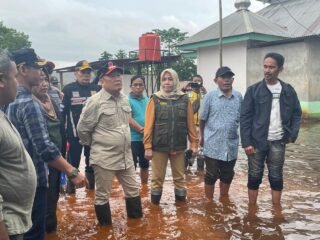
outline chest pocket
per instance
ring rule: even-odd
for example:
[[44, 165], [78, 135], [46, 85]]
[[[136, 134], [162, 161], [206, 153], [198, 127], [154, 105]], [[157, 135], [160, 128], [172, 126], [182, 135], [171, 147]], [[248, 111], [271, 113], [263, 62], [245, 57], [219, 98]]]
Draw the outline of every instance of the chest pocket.
[[109, 108], [111, 109], [106, 109], [100, 114], [99, 125], [103, 128], [108, 129], [112, 129], [116, 127], [117, 126], [116, 109], [114, 108]]
[[124, 123], [128, 123], [129, 119], [129, 117], [131, 114], [131, 107], [127, 105], [123, 105], [122, 107], [121, 105], [121, 108], [123, 112], [124, 116]]

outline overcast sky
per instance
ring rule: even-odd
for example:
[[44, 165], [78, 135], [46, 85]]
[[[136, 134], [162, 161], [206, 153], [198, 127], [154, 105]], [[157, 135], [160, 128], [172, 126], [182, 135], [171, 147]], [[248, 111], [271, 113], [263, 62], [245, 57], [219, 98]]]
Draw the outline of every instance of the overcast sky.
[[[10, 27], [28, 34], [34, 48], [40, 57], [54, 61], [58, 67], [73, 65], [79, 60], [86, 59], [93, 62], [98, 59], [101, 53], [105, 50], [113, 54], [119, 49], [129, 51], [138, 49], [138, 39], [140, 35], [153, 29], [167, 29], [171, 27], [178, 28], [192, 35], [218, 20], [218, 0], [162, 0], [156, 1], [150, 0], [30, 0], [0, 0], [0, 21], [3, 21], [5, 26]], [[235, 11], [234, 0], [223, 0], [223, 15], [227, 16]], [[266, 6], [255, 0], [251, 0], [250, 10], [254, 12]]]

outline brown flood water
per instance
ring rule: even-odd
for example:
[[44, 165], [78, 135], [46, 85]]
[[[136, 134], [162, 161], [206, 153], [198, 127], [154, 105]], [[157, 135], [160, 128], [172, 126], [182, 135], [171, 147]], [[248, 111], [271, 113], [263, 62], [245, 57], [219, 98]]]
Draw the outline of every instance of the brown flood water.
[[141, 187], [142, 202], [144, 215], [142, 219], [134, 220], [126, 218], [125, 203], [122, 190], [117, 181], [114, 181], [113, 190], [110, 201], [113, 223], [112, 227], [101, 227], [97, 223], [93, 206], [94, 192], [83, 189], [77, 190], [76, 196], [61, 196], [58, 205], [58, 231], [47, 235], [47, 240], [95, 239], [151, 239], [155, 240], [164, 239], [202, 239], [225, 240], [245, 239], [274, 240], [286, 239], [293, 240], [310, 240], [320, 239], [320, 144], [320, 123], [309, 123], [301, 128], [299, 139], [296, 143], [287, 146], [285, 169], [284, 168], [285, 184], [282, 200], [282, 209], [272, 208], [270, 191], [266, 171], [258, 199], [258, 205], [256, 209], [248, 209], [247, 190], [246, 186], [247, 178], [247, 160], [241, 148], [236, 166], [236, 174], [231, 186], [229, 199], [219, 199], [218, 186], [215, 195], [214, 201], [210, 202], [204, 198], [203, 183], [203, 176], [195, 171], [195, 164], [186, 176], [188, 188], [188, 203], [175, 203], [171, 173], [169, 168], [164, 186], [163, 195], [159, 206], [152, 205], [149, 199], [150, 189], [146, 186]]

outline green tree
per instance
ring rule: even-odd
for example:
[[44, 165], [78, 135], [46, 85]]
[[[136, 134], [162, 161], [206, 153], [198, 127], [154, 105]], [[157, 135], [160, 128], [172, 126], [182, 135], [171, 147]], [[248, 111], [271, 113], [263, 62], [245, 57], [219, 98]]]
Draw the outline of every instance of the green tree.
[[179, 54], [180, 52], [177, 47], [177, 44], [182, 41], [186, 39], [188, 34], [187, 32], [181, 32], [180, 29], [179, 29], [172, 27], [168, 29], [153, 29], [152, 31], [157, 34], [160, 35], [161, 39], [161, 43], [162, 47], [163, 47], [169, 51], [169, 55], [175, 54]]
[[191, 80], [192, 76], [196, 74], [197, 72], [197, 68], [193, 59], [184, 57], [181, 57], [181, 59], [172, 65], [172, 68], [177, 72], [180, 79], [180, 80], [185, 81]]
[[[178, 49], [177, 44], [182, 41], [184, 40], [188, 37], [188, 33], [186, 32], [181, 32], [180, 29], [175, 28], [171, 27], [173, 28], [165, 29], [153, 29], [152, 31], [157, 34], [160, 35], [161, 39], [161, 43], [164, 48], [168, 50], [169, 54], [170, 55], [175, 54], [173, 55], [178, 55], [182, 52]], [[191, 80], [191, 77], [197, 73], [197, 71], [195, 63], [193, 59], [181, 56], [180, 60], [173, 64], [172, 65], [171, 67], [176, 70], [179, 76], [180, 80], [185, 80], [183, 81]]]
[[120, 49], [119, 48], [118, 53], [117, 51], [114, 55], [116, 59], [124, 59], [128, 58], [127, 55], [128, 54], [124, 51], [126, 50]]
[[106, 51], [105, 51], [101, 53], [100, 56], [99, 61], [104, 61], [102, 60], [106, 61], [111, 60], [113, 58], [113, 54], [110, 53]]
[[19, 48], [31, 47], [31, 43], [29, 40], [29, 36], [22, 32], [18, 32], [17, 30], [4, 26], [3, 22], [0, 22], [0, 48], [5, 49], [12, 50], [10, 51], [14, 50], [21, 49]]

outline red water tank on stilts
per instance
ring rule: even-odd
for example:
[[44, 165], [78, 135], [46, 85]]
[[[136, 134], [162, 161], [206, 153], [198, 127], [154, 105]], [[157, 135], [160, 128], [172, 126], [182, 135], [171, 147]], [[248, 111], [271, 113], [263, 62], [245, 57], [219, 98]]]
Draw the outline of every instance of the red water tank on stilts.
[[139, 61], [153, 61], [151, 62], [157, 61], [161, 61], [160, 39], [160, 36], [156, 34], [152, 33], [144, 33], [146, 34], [142, 34], [139, 38]]

